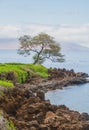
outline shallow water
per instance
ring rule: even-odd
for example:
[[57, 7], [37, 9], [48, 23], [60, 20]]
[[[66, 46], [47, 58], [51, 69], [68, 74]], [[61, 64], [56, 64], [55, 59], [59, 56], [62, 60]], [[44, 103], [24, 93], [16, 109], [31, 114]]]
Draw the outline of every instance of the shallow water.
[[61, 90], [50, 91], [46, 93], [46, 99], [50, 99], [50, 102], [53, 104], [59, 105], [60, 104], [64, 104], [71, 109], [74, 110], [81, 112], [85, 112], [89, 113], [89, 84], [83, 84], [85, 85], [74, 86], [70, 86]]

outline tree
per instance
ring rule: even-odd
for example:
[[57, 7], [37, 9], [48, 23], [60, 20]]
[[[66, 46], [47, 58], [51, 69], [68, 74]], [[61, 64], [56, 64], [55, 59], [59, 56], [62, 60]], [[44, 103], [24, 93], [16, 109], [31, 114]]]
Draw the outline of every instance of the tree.
[[53, 62], [62, 62], [64, 61], [63, 56], [60, 52], [61, 48], [59, 44], [54, 40], [54, 38], [49, 35], [44, 33], [41, 33], [37, 35], [33, 37], [32, 37], [28, 35], [25, 35], [19, 38], [20, 46], [19, 50], [18, 48], [18, 53], [21, 55], [30, 55], [31, 52], [34, 52], [33, 61], [34, 59], [34, 64], [38, 64], [37, 63], [41, 64], [47, 59], [51, 60]]

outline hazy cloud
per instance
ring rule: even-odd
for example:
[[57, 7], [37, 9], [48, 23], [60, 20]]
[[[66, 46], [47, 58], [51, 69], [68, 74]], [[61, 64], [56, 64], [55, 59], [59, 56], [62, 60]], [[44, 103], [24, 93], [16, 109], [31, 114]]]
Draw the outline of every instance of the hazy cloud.
[[[45, 25], [34, 24], [30, 24], [28, 25], [0, 25], [0, 38], [18, 38], [23, 35], [25, 34], [29, 35], [33, 35], [32, 36], [41, 32], [44, 32], [49, 34], [53, 36], [57, 40], [60, 42], [64, 42], [69, 43], [67, 42], [75, 43], [88, 47], [89, 47], [89, 24], [85, 24], [80, 26], [76, 26], [62, 25], [55, 26]], [[0, 45], [1, 47], [1, 42]], [[14, 46], [15, 48], [15, 43]]]

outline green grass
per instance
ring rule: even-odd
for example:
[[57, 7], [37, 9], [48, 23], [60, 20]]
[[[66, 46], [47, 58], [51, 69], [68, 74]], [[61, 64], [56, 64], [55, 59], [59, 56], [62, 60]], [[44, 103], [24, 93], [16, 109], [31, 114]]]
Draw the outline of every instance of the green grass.
[[13, 88], [14, 86], [12, 82], [10, 81], [8, 81], [0, 80], [0, 86], [3, 86], [9, 88]]
[[[5, 121], [5, 129], [10, 130], [16, 130], [16, 128], [14, 124], [11, 120], [7, 120], [4, 116], [4, 114], [2, 110], [0, 110], [0, 119], [4, 119]], [[4, 121], [3, 120], [3, 122], [4, 122]]]
[[16, 130], [16, 129], [13, 122], [12, 121], [8, 121], [7, 124], [6, 128], [7, 126], [7, 130]]
[[5, 87], [7, 83], [7, 86], [12, 86], [12, 83], [10, 82], [5, 81], [7, 82], [4, 81], [7, 80], [7, 74], [13, 72], [14, 73], [15, 81], [19, 83], [23, 83], [28, 79], [26, 78], [31, 77], [35, 75], [37, 76], [37, 75], [43, 78], [47, 78], [48, 76], [48, 72], [47, 68], [41, 65], [28, 64], [14, 63], [8, 63], [4, 64], [0, 64], [0, 77], [2, 77], [2, 75], [4, 75], [3, 79], [1, 78], [0, 81], [1, 79], [0, 83], [1, 85], [5, 85]]
[[4, 97], [5, 95], [3, 91], [0, 91], [0, 97]]
[[24, 82], [25, 82], [25, 81], [27, 77], [27, 72], [26, 72], [22, 69], [21, 68], [22, 65], [13, 65], [9, 64], [11, 65], [7, 64], [3, 64], [1, 65], [0, 66], [0, 73], [3, 73], [7, 75], [8, 72], [13, 72], [15, 76], [15, 78], [18, 80], [16, 81], [20, 83]]
[[31, 64], [29, 65], [30, 69], [31, 69], [36, 73], [42, 77], [45, 78], [49, 77], [48, 76], [48, 72], [47, 68], [41, 65], [36, 64], [38, 65]]
[[7, 126], [7, 130], [16, 130], [16, 129], [13, 122], [12, 121], [8, 121], [7, 124], [6, 128]]

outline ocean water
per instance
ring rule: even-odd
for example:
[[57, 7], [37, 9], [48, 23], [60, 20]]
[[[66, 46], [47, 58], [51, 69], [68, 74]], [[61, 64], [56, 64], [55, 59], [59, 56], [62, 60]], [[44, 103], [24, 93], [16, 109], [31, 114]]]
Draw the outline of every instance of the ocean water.
[[[61, 105], [59, 104], [64, 104], [70, 108], [70, 109], [75, 110], [81, 112], [85, 112], [89, 113], [89, 85], [87, 82], [87, 84], [72, 86], [70, 86], [61, 90], [50, 91], [46, 93], [46, 99], [50, 99], [51, 103], [54, 104]], [[46, 61], [44, 64], [45, 66], [49, 68], [51, 67], [64, 68], [69, 69], [73, 69], [77, 72], [85, 72], [89, 74], [89, 51], [87, 50], [80, 51], [76, 50], [75, 51], [71, 50], [66, 50], [62, 52], [65, 56], [66, 61], [62, 63], [53, 63], [49, 61]], [[17, 54], [17, 51], [15, 50], [0, 50], [0, 63], [16, 62], [25, 63], [32, 63], [32, 59], [31, 56], [27, 57], [22, 56]]]
[[4, 63], [15, 62], [23, 63], [27, 63], [31, 62], [32, 58], [31, 60], [31, 57], [25, 57], [18, 54], [17, 55], [17, 50], [0, 50], [0, 63]]
[[[80, 113], [85, 112], [89, 113], [89, 83], [81, 85], [70, 86], [66, 88], [65, 88], [62, 90], [58, 90], [50, 91], [46, 93], [46, 99], [49, 99], [50, 100], [52, 104], [61, 105], [65, 104], [68, 107], [72, 110], [79, 111]], [[66, 62], [63, 64], [62, 62], [61, 68], [62, 66], [64, 67], [68, 69], [74, 68], [73, 69], [77, 72], [79, 71], [88, 73], [89, 75], [89, 52], [88, 50], [86, 51], [71, 51], [65, 52], [66, 56]]]
[[[73, 68], [76, 72], [80, 71], [85, 72], [89, 74], [89, 51], [77, 51], [65, 50], [67, 51], [63, 51], [61, 52], [65, 55], [64, 59], [65, 57], [65, 62], [61, 63], [52, 63], [51, 61], [47, 60], [44, 64], [45, 66], [49, 68], [52, 67], [62, 68], [71, 69]], [[0, 63], [16, 62], [23, 63], [30, 63], [34, 62], [32, 60], [32, 56], [25, 57], [18, 54], [17, 55], [17, 50], [0, 50]]]

